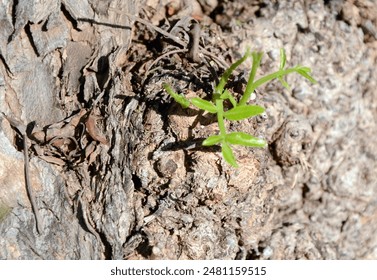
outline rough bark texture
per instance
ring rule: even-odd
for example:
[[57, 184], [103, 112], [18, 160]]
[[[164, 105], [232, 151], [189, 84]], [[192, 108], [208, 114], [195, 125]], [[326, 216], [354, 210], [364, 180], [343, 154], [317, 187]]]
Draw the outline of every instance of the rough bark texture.
[[[31, 183], [43, 223], [41, 233], [37, 232], [36, 222], [25, 187], [23, 146], [19, 135], [6, 117], [0, 116], [0, 259], [344, 259], [377, 259], [377, 199], [377, 151], [374, 139], [377, 131], [377, 70], [377, 4], [373, 1], [245, 1], [156, 1], [62, 1], [2, 1], [0, 8], [0, 111], [28, 126]], [[311, 67], [318, 84], [312, 85], [297, 75], [288, 76], [290, 91], [275, 82], [259, 88], [254, 103], [266, 107], [266, 115], [228, 125], [229, 130], [248, 132], [265, 138], [270, 146], [266, 149], [235, 148], [240, 167], [235, 169], [226, 164], [217, 149], [200, 147], [200, 141], [217, 130], [212, 118], [189, 109], [185, 110], [173, 103], [162, 89], [162, 82], [168, 82], [178, 91], [190, 96], [210, 97], [215, 72], [220, 76], [226, 64], [231, 64], [243, 54], [248, 47], [266, 52], [258, 75], [274, 71], [279, 63], [279, 47], [285, 47], [289, 65], [299, 64]], [[193, 19], [201, 21], [202, 60], [193, 62], [187, 49]], [[250, 66], [249, 60], [228, 85], [234, 94], [242, 91]], [[162, 27], [171, 37], [162, 36], [153, 26]], [[148, 21], [149, 25], [125, 14], [139, 16]], [[176, 36], [185, 44], [177, 43]]]
[[132, 128], [129, 124], [129, 113], [133, 111], [137, 103], [134, 99], [126, 102], [119, 97], [122, 85], [120, 70], [131, 41], [132, 20], [113, 12], [109, 8], [137, 15], [137, 1], [69, 1], [2, 1], [0, 10], [2, 22], [1, 35], [1, 111], [13, 116], [25, 124], [36, 122], [33, 130], [29, 132], [32, 157], [30, 161], [32, 184], [43, 223], [43, 231], [37, 235], [35, 219], [25, 190], [23, 168], [23, 155], [16, 149], [22, 149], [7, 121], [2, 118], [1, 141], [1, 207], [4, 214], [0, 225], [1, 244], [0, 259], [98, 259], [111, 258], [120, 259], [124, 256], [122, 247], [134, 226], [133, 193], [133, 184], [131, 179], [129, 155], [132, 148]]

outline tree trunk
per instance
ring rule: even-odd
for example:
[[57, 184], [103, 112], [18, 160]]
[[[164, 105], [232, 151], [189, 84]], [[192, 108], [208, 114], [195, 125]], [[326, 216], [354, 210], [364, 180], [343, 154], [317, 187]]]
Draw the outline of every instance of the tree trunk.
[[[120, 70], [131, 41], [132, 20], [121, 14], [125, 12], [136, 16], [138, 9], [138, 1], [63, 1], [2, 1], [0, 9], [1, 17], [1, 106], [1, 111], [28, 126], [27, 132], [29, 140], [31, 186], [41, 220], [40, 230], [38, 234], [35, 218], [25, 186], [24, 168], [23, 147], [17, 135], [6, 118], [2, 118], [0, 137], [1, 157], [0, 193], [1, 201], [1, 259], [122, 259], [124, 253], [122, 247], [134, 226], [133, 184], [131, 179], [129, 153], [132, 148], [132, 132], [129, 128], [129, 115], [137, 105], [137, 100], [132, 100], [126, 106], [118, 96], [122, 90]], [[112, 8], [120, 13], [111, 12]]]
[[[376, 132], [377, 31], [376, 4], [372, 1], [287, 1], [241, 0], [227, 1], [179, 0], [49, 1], [3, 0], [0, 5], [0, 141], [0, 259], [336, 259], [377, 258], [377, 220], [376, 145], [374, 139]], [[210, 99], [217, 76], [245, 53], [247, 48], [266, 52], [256, 76], [276, 71], [279, 64], [279, 47], [286, 48], [288, 66], [300, 64], [311, 67], [318, 84], [312, 86], [299, 75], [289, 75], [286, 80], [292, 88], [284, 89], [278, 81], [259, 87], [254, 99], [248, 102], [266, 107], [266, 115], [226, 124], [228, 131], [241, 131], [262, 137], [270, 144], [265, 150], [234, 146], [239, 168], [235, 169], [224, 161], [218, 147], [201, 147], [202, 139], [219, 132], [214, 117], [191, 108], [183, 109], [172, 101], [163, 89], [164, 81], [182, 94]], [[252, 62], [246, 60], [226, 85], [237, 100], [244, 89]], [[195, 27], [198, 20], [201, 27], [200, 32]]]

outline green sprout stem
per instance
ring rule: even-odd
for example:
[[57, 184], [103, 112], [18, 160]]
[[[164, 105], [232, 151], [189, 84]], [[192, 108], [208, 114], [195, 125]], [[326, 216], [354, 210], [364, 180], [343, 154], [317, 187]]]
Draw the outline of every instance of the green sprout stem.
[[218, 126], [220, 131], [220, 135], [224, 137], [225, 137], [226, 133], [226, 129], [225, 126], [223, 112], [224, 114], [223, 105], [223, 100], [219, 98], [217, 99], [216, 100], [216, 106], [218, 110], [217, 115]]
[[[246, 100], [250, 100], [249, 99], [251, 95], [255, 89], [253, 86], [254, 79], [258, 68], [260, 65], [261, 60], [263, 55], [263, 52], [253, 52], [252, 55], [253, 62], [252, 64], [252, 68], [249, 77], [247, 85], [244, 93], [243, 96], [248, 96]], [[244, 103], [245, 105], [247, 101]]]

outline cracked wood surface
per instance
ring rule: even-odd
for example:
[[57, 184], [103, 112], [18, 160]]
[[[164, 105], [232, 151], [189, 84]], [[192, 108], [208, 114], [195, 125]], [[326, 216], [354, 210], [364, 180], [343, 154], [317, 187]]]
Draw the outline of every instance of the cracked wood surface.
[[[118, 70], [116, 65], [122, 62], [129, 47], [133, 22], [126, 17], [106, 13], [112, 7], [129, 14], [137, 14], [138, 1], [114, 1], [102, 5], [101, 1], [75, 1], [65, 0], [29, 3], [24, 1], [2, 1], [0, 5], [1, 18], [0, 47], [0, 99], [0, 111], [15, 116], [28, 126], [32, 150], [31, 163], [33, 167], [30, 173], [33, 189], [39, 207], [33, 206], [37, 220], [36, 229], [32, 211], [24, 196], [13, 194], [22, 191], [24, 175], [9, 179], [1, 178], [0, 202], [2, 209], [10, 209], [1, 219], [0, 226], [2, 249], [0, 253], [0, 259], [100, 259], [111, 258], [120, 259], [124, 256], [122, 246], [131, 228], [127, 221], [132, 221], [132, 183], [126, 170], [127, 164], [119, 152], [127, 142], [120, 142], [121, 135], [127, 133], [117, 124], [124, 119], [122, 114], [112, 116], [112, 120], [105, 122], [91, 114], [85, 120], [80, 116], [75, 124], [66, 125], [64, 120], [77, 114], [83, 105], [93, 109], [95, 97], [101, 98], [106, 89], [106, 100], [114, 105], [106, 108], [108, 114], [118, 110], [119, 103], [114, 99], [117, 93], [109, 88], [110, 76]], [[0, 131], [1, 143], [10, 143], [3, 152], [2, 162], [13, 162], [19, 158], [17, 149], [22, 150], [16, 135], [3, 120]], [[107, 141], [102, 131], [119, 145], [115, 148], [106, 146]], [[100, 22], [104, 19], [123, 28], [110, 28]], [[82, 23], [77, 18], [91, 18], [99, 24]], [[104, 114], [104, 100], [100, 99], [100, 108], [95, 108], [96, 113]], [[44, 136], [43, 131], [47, 132], [49, 139]], [[116, 229], [122, 224], [122, 232]], [[109, 163], [109, 154], [114, 160]], [[13, 163], [13, 170], [19, 167]], [[41, 220], [45, 223], [42, 231]], [[37, 180], [41, 180], [39, 184], [34, 184]]]
[[[70, 0], [33, 2], [4, 0], [0, 5], [0, 111], [26, 124], [30, 155], [30, 180], [44, 228], [39, 235], [25, 187], [23, 140], [10, 126], [5, 117], [0, 119], [0, 259], [352, 259], [357, 258], [376, 259], [377, 237], [371, 233], [376, 232], [376, 145], [372, 140], [376, 130], [376, 39], [376, 3], [370, 0], [313, 2], [280, 0], [278, 6], [270, 1], [254, 0], [214, 1], [159, 0], [131, 1], [76, 1]], [[251, 133], [265, 138], [270, 143], [267, 150], [240, 148], [236, 150], [241, 167], [235, 171], [224, 163], [217, 148], [203, 149], [199, 144], [206, 137], [217, 132], [211, 116], [180, 108], [168, 99], [161, 86], [165, 81], [188, 97], [210, 98], [213, 81], [224, 72], [223, 62], [230, 64], [242, 56], [247, 47], [265, 52], [259, 75], [277, 68], [280, 47], [287, 49], [287, 63], [309, 65], [320, 84], [313, 87], [294, 75], [287, 78], [292, 90], [286, 90], [274, 83], [260, 89], [251, 102], [266, 107], [266, 114], [253, 120], [234, 123], [229, 129]], [[242, 91], [248, 70], [246, 63], [228, 84], [230, 91], [236, 95]], [[210, 57], [217, 59], [217, 64], [207, 63]], [[204, 63], [196, 58], [202, 54], [206, 58]], [[202, 28], [191, 27], [197, 21]]]

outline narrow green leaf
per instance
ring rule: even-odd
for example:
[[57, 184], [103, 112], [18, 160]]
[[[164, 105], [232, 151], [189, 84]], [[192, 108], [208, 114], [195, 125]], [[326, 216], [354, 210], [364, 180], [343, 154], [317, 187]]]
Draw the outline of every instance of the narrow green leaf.
[[233, 107], [236, 107], [237, 106], [237, 102], [229, 91], [230, 90], [225, 89], [223, 94], [219, 97], [224, 100], [227, 99], [229, 99]]
[[205, 110], [211, 113], [215, 113], [217, 112], [217, 108], [216, 107], [212, 102], [202, 99], [198, 97], [193, 97], [195, 98], [191, 98], [190, 100], [192, 104], [200, 109]]
[[225, 136], [225, 141], [230, 144], [234, 144], [239, 145], [253, 147], [259, 147], [264, 148], [267, 144], [265, 140], [260, 138], [255, 137], [249, 134], [242, 132], [232, 132], [234, 133], [230, 133]]
[[211, 136], [210, 136], [206, 139], [203, 141], [202, 145], [205, 146], [211, 146], [219, 143], [223, 140], [223, 136], [221, 135], [213, 135]]
[[249, 77], [245, 91], [239, 103], [237, 104], [241, 105], [245, 105], [250, 98], [251, 95], [256, 88], [256, 86], [254, 84], [254, 80], [256, 73], [257, 70], [260, 65], [263, 54], [263, 52], [253, 52], [252, 55], [253, 62], [252, 64], [252, 68], [250, 72]]
[[234, 167], [238, 167], [238, 166], [235, 159], [233, 152], [230, 146], [225, 142], [223, 142], [222, 145], [222, 154], [226, 162], [228, 163]]
[[282, 77], [278, 77], [279, 80], [284, 87], [289, 90], [290, 89], [289, 85]]
[[309, 74], [311, 71], [312, 70], [308, 67], [298, 66], [296, 70], [297, 73], [301, 75], [307, 79], [312, 83], [317, 83], [317, 81]]
[[164, 83], [163, 86], [167, 93], [178, 103], [184, 108], [188, 108], [190, 104], [190, 102], [186, 97], [175, 92], [173, 90], [168, 84]]
[[233, 71], [241, 64], [250, 56], [250, 50], [248, 49], [245, 54], [242, 58], [238, 60], [229, 67], [224, 73], [221, 77], [219, 82], [217, 86], [215, 88], [215, 93], [221, 94], [223, 92], [225, 85]]
[[262, 107], [257, 105], [240, 105], [229, 110], [224, 113], [224, 117], [229, 120], [240, 120], [244, 119], [261, 114], [266, 110]]
[[311, 72], [311, 69], [310, 68], [305, 66], [298, 65], [294, 68], [297, 70], [298, 70], [306, 72]]
[[280, 50], [280, 64], [279, 69], [283, 70], [285, 66], [286, 62], [286, 54], [284, 49], [282, 47]]

